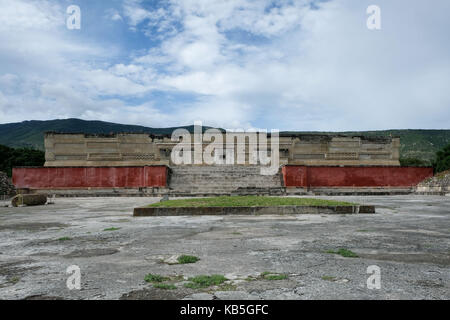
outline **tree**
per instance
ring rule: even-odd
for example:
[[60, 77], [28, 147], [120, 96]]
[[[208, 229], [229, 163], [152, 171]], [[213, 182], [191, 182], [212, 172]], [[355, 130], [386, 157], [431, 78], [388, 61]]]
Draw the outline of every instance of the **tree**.
[[43, 151], [26, 148], [14, 149], [6, 146], [0, 145], [0, 171], [6, 172], [8, 176], [12, 176], [12, 168], [22, 166], [43, 166], [45, 162], [45, 154]]
[[434, 167], [436, 172], [441, 172], [450, 169], [450, 144], [449, 144], [442, 149], [436, 153], [436, 159], [434, 163]]
[[418, 158], [414, 158], [410, 157], [411, 158], [400, 158], [400, 165], [406, 167], [425, 167], [430, 166], [430, 163], [428, 161], [422, 160]]

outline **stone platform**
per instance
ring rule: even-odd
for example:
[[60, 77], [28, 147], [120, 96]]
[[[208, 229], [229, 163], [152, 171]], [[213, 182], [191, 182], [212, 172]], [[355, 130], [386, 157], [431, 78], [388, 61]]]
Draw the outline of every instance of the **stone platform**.
[[207, 215], [211, 216], [220, 215], [287, 215], [310, 214], [371, 214], [375, 213], [375, 207], [371, 205], [356, 205], [352, 206], [264, 206], [242, 207], [140, 207], [134, 209], [133, 216], [137, 217], [148, 216], [198, 216]]

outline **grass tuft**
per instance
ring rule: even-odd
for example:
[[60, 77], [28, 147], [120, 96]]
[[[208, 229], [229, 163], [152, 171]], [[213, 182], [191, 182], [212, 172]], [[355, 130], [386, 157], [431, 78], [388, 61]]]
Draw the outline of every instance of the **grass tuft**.
[[170, 278], [155, 274], [147, 274], [144, 279], [147, 282], [155, 283], [159, 283], [164, 281], [169, 280], [169, 279]]
[[20, 280], [20, 278], [18, 277], [14, 277], [12, 278], [11, 278], [9, 282], [13, 284], [15, 284], [19, 282]]
[[112, 228], [107, 228], [102, 231], [116, 231], [120, 229], [121, 228], [115, 227], [110, 227]]
[[206, 275], [201, 275], [194, 277], [188, 279], [189, 282], [184, 284], [185, 287], [193, 289], [206, 288], [215, 285], [219, 285], [223, 283], [229, 279], [226, 278], [222, 275], [215, 274], [210, 276]]
[[181, 255], [177, 260], [179, 264], [185, 264], [194, 263], [200, 260], [198, 257], [189, 255]]
[[237, 287], [236, 285], [229, 283], [225, 283], [221, 285], [220, 284], [218, 291], [236, 291]]
[[285, 274], [280, 274], [272, 272], [264, 272], [260, 275], [263, 279], [268, 280], [284, 280], [288, 278], [289, 277]]
[[62, 237], [56, 240], [61, 241], [69, 241], [73, 239], [69, 237], [68, 237]]
[[356, 258], [359, 257], [358, 255], [350, 250], [343, 248], [341, 248], [336, 251], [332, 250], [327, 250], [326, 253], [334, 254], [338, 254], [344, 257], [352, 258]]
[[173, 290], [177, 288], [175, 285], [171, 284], [160, 283], [157, 283], [153, 284], [153, 287], [160, 289], [167, 290]]

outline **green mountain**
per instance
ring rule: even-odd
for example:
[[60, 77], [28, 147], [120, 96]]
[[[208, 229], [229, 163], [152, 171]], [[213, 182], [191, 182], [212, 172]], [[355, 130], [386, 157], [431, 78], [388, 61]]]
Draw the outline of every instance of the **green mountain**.
[[[27, 121], [16, 123], [0, 124], [0, 145], [5, 145], [11, 147], [27, 147], [44, 150], [44, 132], [80, 133], [103, 134], [125, 132], [134, 132], [154, 134], [171, 134], [175, 128], [154, 128], [132, 125], [127, 125], [98, 121], [88, 121], [77, 119], [66, 119], [62, 120], [34, 121]], [[436, 152], [450, 143], [450, 130], [423, 130], [409, 129], [407, 130], [360, 131], [356, 132], [294, 132], [298, 133], [331, 134], [356, 135], [379, 136], [387, 136], [400, 137], [401, 145], [400, 153], [402, 158], [407, 158], [411, 157], [429, 161], [434, 158]], [[193, 132], [193, 126], [180, 127]]]
[[[374, 131], [361, 132], [361, 134], [371, 136], [379, 135], [380, 136], [387, 136], [400, 137], [400, 154], [401, 158], [417, 158], [423, 160], [429, 161], [435, 158], [436, 152], [449, 144], [450, 144], [450, 130], [430, 130], [408, 129], [406, 130], [396, 130]], [[343, 134], [349, 134], [348, 132]]]
[[[100, 121], [88, 121], [77, 119], [67, 119], [61, 120], [38, 121], [26, 121], [18, 123], [14, 123], [0, 124], [0, 145], [3, 145], [16, 148], [23, 148], [24, 147], [44, 150], [44, 132], [75, 133], [106, 134], [113, 133], [121, 133], [125, 132], [130, 133], [168, 134], [170, 134], [177, 128], [155, 128], [133, 125], [126, 125]], [[194, 126], [179, 127], [184, 128], [192, 132]]]

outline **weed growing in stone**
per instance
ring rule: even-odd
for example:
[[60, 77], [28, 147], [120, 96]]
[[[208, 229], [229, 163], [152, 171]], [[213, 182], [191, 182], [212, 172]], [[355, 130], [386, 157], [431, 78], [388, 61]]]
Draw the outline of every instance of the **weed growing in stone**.
[[68, 237], [62, 237], [56, 240], [61, 241], [69, 241], [73, 239], [69, 237]]
[[289, 277], [285, 274], [280, 274], [272, 272], [265, 272], [261, 273], [260, 277], [266, 280], [284, 280], [288, 278]]
[[358, 256], [358, 255], [350, 250], [343, 248], [341, 248], [336, 251], [332, 250], [327, 250], [326, 253], [334, 254], [338, 254], [344, 257], [353, 258], [357, 258]]
[[172, 284], [159, 283], [155, 283], [154, 285], [153, 283], [153, 287], [160, 289], [167, 290], [172, 290], [176, 289], [176, 286]]
[[219, 291], [235, 291], [237, 289], [236, 285], [234, 285], [230, 283], [225, 283], [221, 285], [220, 284]]
[[147, 274], [144, 279], [146, 282], [157, 283], [165, 281], [170, 279], [168, 277], [160, 276], [162, 275], [152, 274]]
[[110, 227], [112, 228], [107, 228], [102, 231], [116, 231], [120, 229], [121, 228], [115, 227]]
[[198, 257], [189, 255], [181, 255], [181, 256], [177, 258], [178, 263], [181, 264], [185, 264], [194, 263], [200, 260]]
[[215, 285], [219, 285], [223, 283], [228, 280], [228, 279], [223, 276], [224, 275], [219, 275], [215, 274], [210, 276], [206, 275], [201, 275], [194, 277], [188, 279], [189, 282], [184, 284], [185, 287], [193, 289], [206, 288]]
[[19, 282], [20, 280], [20, 278], [18, 277], [14, 277], [10, 279], [10, 283], [15, 284]]

